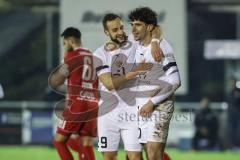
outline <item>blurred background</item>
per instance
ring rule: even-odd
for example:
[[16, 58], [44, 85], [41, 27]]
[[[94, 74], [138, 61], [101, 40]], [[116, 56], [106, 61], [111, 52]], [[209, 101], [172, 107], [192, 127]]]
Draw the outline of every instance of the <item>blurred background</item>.
[[[58, 159], [58, 156], [51, 143], [55, 130], [56, 118], [53, 111], [55, 103], [64, 98], [64, 95], [59, 95], [48, 88], [48, 76], [54, 68], [58, 65], [62, 58], [62, 52], [60, 34], [65, 28], [71, 26], [78, 27], [82, 33], [83, 45], [93, 51], [106, 41], [101, 22], [105, 13], [112, 12], [119, 14], [123, 18], [127, 33], [131, 32], [127, 14], [133, 9], [140, 6], [148, 6], [157, 12], [159, 23], [163, 30], [163, 35], [172, 45], [175, 51], [175, 57], [180, 69], [183, 84], [176, 95], [175, 113], [173, 117], [166, 150], [174, 160], [234, 160], [240, 158], [240, 45], [240, 0], [148, 0], [144, 1], [140, 0], [131, 1], [127, 0], [116, 1], [106, 0], [98, 1], [90, 0], [86, 1], [82, 0], [0, 0], [0, 134], [0, 160], [16, 159], [20, 160], [43, 159]], [[101, 155], [97, 154], [97, 159], [101, 159]]]

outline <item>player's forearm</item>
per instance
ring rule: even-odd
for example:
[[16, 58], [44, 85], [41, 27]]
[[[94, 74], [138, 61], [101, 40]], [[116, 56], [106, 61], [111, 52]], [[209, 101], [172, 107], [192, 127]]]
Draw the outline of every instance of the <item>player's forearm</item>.
[[108, 73], [104, 73], [100, 75], [99, 74], [99, 79], [100, 81], [105, 87], [107, 89], [110, 91], [115, 89], [116, 90], [121, 86], [127, 81], [125, 75], [117, 76], [112, 76], [110, 72], [106, 72]]
[[128, 72], [127, 74], [119, 76], [113, 76], [112, 79], [112, 86], [113, 84], [112, 89], [118, 90], [121, 86], [122, 86], [128, 81], [134, 78], [138, 75], [139, 75], [139, 72], [137, 71], [130, 71], [132, 72]]
[[175, 91], [179, 88], [181, 84], [180, 81], [175, 82], [177, 83], [172, 84], [168, 83], [170, 84], [165, 84], [165, 85], [158, 88], [160, 89], [154, 92], [156, 92], [152, 97], [151, 99], [150, 99], [153, 104], [158, 104], [162, 102], [174, 94]]
[[69, 73], [68, 66], [65, 64], [63, 64], [60, 66], [52, 73], [51, 74], [49, 78], [49, 84], [51, 88], [56, 89], [63, 85], [65, 81], [69, 75]]
[[106, 88], [111, 91], [112, 90], [114, 89], [117, 90], [122, 86], [128, 81], [134, 78], [138, 75], [144, 72], [146, 72], [150, 70], [152, 68], [153, 64], [143, 62], [145, 63], [140, 63], [136, 68], [129, 72], [124, 75], [118, 76], [112, 76], [110, 72], [107, 72], [102, 74], [98, 76], [99, 78], [99, 79]]
[[113, 89], [118, 90], [127, 80], [125, 76], [126, 75], [123, 75], [119, 76], [113, 76], [112, 79], [112, 85], [111, 89]]
[[66, 79], [66, 77], [57, 72], [55, 73], [54, 73], [50, 76], [49, 80], [49, 84], [51, 88], [56, 89], [63, 85]]

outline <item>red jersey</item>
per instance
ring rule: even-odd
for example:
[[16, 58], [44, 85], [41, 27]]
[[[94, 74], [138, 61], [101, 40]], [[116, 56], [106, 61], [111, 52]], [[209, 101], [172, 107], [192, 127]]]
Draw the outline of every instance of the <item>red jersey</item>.
[[76, 111], [85, 111], [89, 109], [97, 107], [98, 103], [98, 81], [95, 70], [93, 66], [93, 58], [92, 54], [89, 50], [81, 48], [80, 48], [73, 51], [67, 52], [64, 58], [64, 63], [68, 63], [70, 73], [68, 78], [67, 81], [67, 99], [72, 101], [71, 102], [71, 110], [73, 109]]

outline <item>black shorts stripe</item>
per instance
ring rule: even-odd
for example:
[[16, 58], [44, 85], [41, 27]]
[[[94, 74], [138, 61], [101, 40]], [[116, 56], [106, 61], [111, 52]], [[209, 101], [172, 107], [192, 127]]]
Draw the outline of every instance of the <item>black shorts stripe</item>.
[[103, 69], [108, 68], [110, 67], [107, 65], [102, 65], [104, 66], [100, 66], [96, 68], [96, 72], [98, 72]]
[[164, 72], [165, 72], [170, 68], [174, 66], [177, 66], [176, 62], [171, 62], [166, 65], [164, 66], [163, 67]]

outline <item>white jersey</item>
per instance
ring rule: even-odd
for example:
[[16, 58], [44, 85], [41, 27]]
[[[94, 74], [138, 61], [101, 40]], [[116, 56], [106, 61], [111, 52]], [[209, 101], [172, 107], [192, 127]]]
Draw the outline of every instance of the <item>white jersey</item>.
[[[169, 43], [164, 39], [162, 39], [160, 43], [160, 48], [161, 48], [164, 55], [164, 58], [160, 61], [162, 62], [156, 62], [153, 58], [151, 52], [151, 44], [145, 47], [146, 46], [138, 45], [138, 47], [136, 53], [136, 63], [140, 63], [141, 61], [145, 60], [145, 62], [149, 62], [154, 64], [153, 68], [148, 72], [139, 76], [139, 81], [137, 89], [139, 93], [138, 97], [142, 97], [143, 98], [138, 98], [138, 104], [139, 106], [143, 105], [149, 100], [150, 100], [155, 104], [161, 103], [161, 102], [170, 97], [179, 86], [180, 82], [180, 78], [177, 65], [174, 57], [173, 50]], [[165, 88], [162, 88], [160, 92], [158, 91], [159, 87], [162, 87], [165, 86]], [[156, 93], [153, 92], [155, 89]]]
[[177, 65], [174, 57], [172, 48], [165, 39], [161, 39], [160, 46], [165, 57], [160, 62], [156, 62], [153, 58], [151, 54], [151, 44], [145, 47], [139, 44], [136, 53], [136, 63], [140, 63], [141, 61], [145, 60], [145, 62], [149, 62], [154, 64], [152, 69], [148, 72], [141, 75], [139, 75], [139, 80], [137, 88], [137, 103], [140, 108], [150, 100], [155, 104], [155, 109], [150, 117], [146, 118], [139, 116], [139, 120], [138, 125], [141, 133], [139, 137], [139, 143], [146, 143], [150, 141], [157, 142], [166, 143], [167, 139], [169, 126], [171, 118], [173, 113], [174, 107], [174, 102], [172, 98], [171, 98], [174, 92], [180, 85], [180, 78]]
[[[119, 90], [115, 90], [109, 91], [99, 80], [100, 99], [99, 106], [98, 129], [98, 136], [99, 140], [98, 145], [99, 146], [98, 150], [102, 152], [113, 151], [117, 151], [119, 144], [121, 138], [122, 138], [124, 145], [125, 150], [130, 151], [141, 151], [141, 145], [138, 141], [138, 128], [136, 115], [137, 111], [135, 96], [135, 92], [131, 92], [130, 88], [135, 85], [136, 87], [137, 78], [127, 82]], [[95, 59], [95, 66], [98, 77], [99, 76], [105, 73], [110, 73], [113, 75], [122, 75], [132, 70], [134, 66], [136, 47], [136, 43], [127, 42], [124, 46], [118, 49], [111, 51], [107, 50], [105, 46], [100, 47], [92, 54], [98, 59]]]
[[[120, 48], [117, 49], [112, 51], [107, 50], [105, 45], [102, 46], [97, 49], [93, 54], [99, 61], [100, 59], [100, 63], [95, 63], [95, 67], [97, 72], [97, 75], [100, 76], [101, 74], [109, 72], [110, 73], [114, 76], [118, 75], [122, 75], [127, 73], [133, 69], [134, 65], [136, 49], [136, 44], [132, 43], [133, 42], [128, 41], [125, 45]], [[131, 98], [128, 96], [135, 96], [133, 95], [128, 95], [132, 93], [130, 92], [129, 91], [131, 86], [137, 85], [136, 84], [136, 80], [132, 80], [124, 84], [118, 91], [114, 90], [110, 91], [99, 81], [99, 90], [104, 92], [108, 92], [116, 96], [118, 100], [118, 104], [117, 107], [121, 107], [129, 105], [136, 105], [128, 101]], [[100, 105], [102, 102], [100, 98], [100, 100]]]

